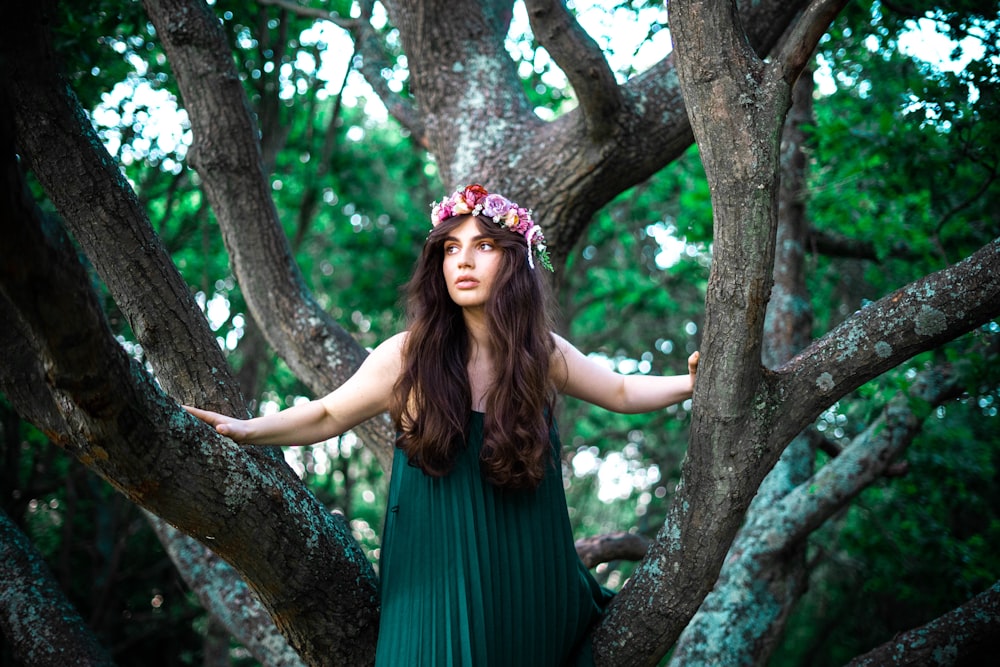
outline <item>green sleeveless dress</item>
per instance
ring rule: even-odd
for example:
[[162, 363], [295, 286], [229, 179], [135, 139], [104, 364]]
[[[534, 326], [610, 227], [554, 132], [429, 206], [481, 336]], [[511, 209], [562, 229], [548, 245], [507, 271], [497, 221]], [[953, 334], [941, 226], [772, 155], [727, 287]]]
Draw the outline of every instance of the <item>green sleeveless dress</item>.
[[381, 618], [376, 656], [376, 667], [436, 667], [451, 666], [550, 667], [592, 664], [588, 633], [612, 595], [598, 585], [575, 552], [558, 457], [559, 439], [554, 425], [551, 432], [555, 463], [535, 491], [514, 491], [495, 488], [482, 477], [478, 459], [483, 434], [483, 414], [471, 414], [468, 445], [450, 474], [434, 479], [410, 464], [400, 448], [395, 451], [380, 561]]

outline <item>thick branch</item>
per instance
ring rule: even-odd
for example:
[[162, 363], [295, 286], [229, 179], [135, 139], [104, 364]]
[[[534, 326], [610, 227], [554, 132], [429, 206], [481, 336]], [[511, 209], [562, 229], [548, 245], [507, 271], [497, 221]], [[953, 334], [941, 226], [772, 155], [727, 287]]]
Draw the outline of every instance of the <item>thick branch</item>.
[[[230, 636], [237, 638], [257, 661], [269, 667], [304, 667], [303, 661], [278, 632], [267, 611], [234, 569], [208, 548], [184, 535], [154, 515], [146, 513], [146, 517], [187, 585], [197, 596], [200, 602], [225, 629]], [[253, 632], [247, 633], [249, 627]]]
[[[19, 4], [23, 20], [5, 22], [6, 32], [2, 43], [8, 67], [4, 69], [4, 87], [16, 96], [14, 119], [18, 122], [20, 147], [33, 161], [36, 173], [62, 214], [73, 224], [76, 235], [130, 321], [165, 389], [182, 400], [237, 414], [246, 414], [245, 405], [212, 333], [152, 229], [131, 188], [102, 145], [58, 69], [43, 22], [34, 14], [37, 4]], [[48, 433], [52, 439], [67, 446], [72, 429], [64, 418], [78, 422], [81, 417], [57, 413], [52, 395], [45, 396], [46, 381], [36, 356], [39, 350], [45, 355], [45, 336], [68, 336], [83, 354], [99, 360], [101, 342], [93, 341], [92, 349], [73, 337], [73, 329], [84, 321], [100, 327], [88, 314], [77, 321], [67, 309], [65, 317], [55, 319], [45, 335], [18, 328], [19, 340], [12, 337], [15, 327], [5, 330], [4, 347], [16, 346], [18, 365], [5, 365], [1, 383], [20, 412]], [[166, 518], [187, 510], [180, 506], [199, 485], [174, 491], [176, 498], [164, 498], [171, 488], [155, 486], [172, 463], [179, 464], [177, 451], [166, 452], [161, 469], [153, 469], [144, 481], [145, 491], [138, 490], [98, 465], [95, 469], [146, 508], [168, 507]], [[278, 487], [293, 496], [307, 493], [290, 473], [277, 452], [261, 451], [254, 467], [275, 465], [274, 473], [283, 480]], [[26, 196], [4, 221], [25, 220], [41, 215]], [[252, 648], [260, 627], [229, 625], [236, 639]], [[298, 517], [287, 505], [283, 510], [275, 509], [269, 518], [293, 531]], [[247, 564], [248, 554], [227, 555], [248, 573], [260, 574], [263, 581], [276, 580], [257, 565]], [[315, 575], [302, 560], [289, 570], [290, 578]], [[134, 438], [125, 424], [109, 426], [113, 438]], [[54, 262], [76, 265], [75, 253], [68, 250]], [[159, 451], [170, 446], [150, 438], [135, 438]], [[72, 364], [59, 372], [70, 379], [82, 370]], [[316, 634], [327, 632], [321, 615], [309, 619], [317, 625]], [[8, 188], [17, 187], [21, 174], [15, 172], [7, 177]], [[87, 308], [89, 295], [70, 303], [75, 308]], [[305, 583], [303, 591], [322, 590], [319, 581]], [[342, 537], [332, 525], [330, 535], [336, 542]], [[41, 283], [32, 286], [35, 294], [45, 294]], [[230, 474], [247, 466], [234, 461]], [[191, 524], [172, 519], [176, 525], [190, 529]], [[243, 518], [251, 528], [257, 529], [250, 516]], [[78, 277], [79, 286], [90, 284], [87, 278]], [[197, 354], [179, 354], [180, 350], [198, 350]], [[226, 610], [213, 609], [214, 614], [225, 617]], [[113, 344], [112, 357], [122, 352]], [[283, 538], [269, 548], [281, 548]], [[325, 516], [326, 509], [318, 506], [315, 510]], [[267, 549], [248, 557], [257, 558]]]
[[766, 512], [760, 519], [760, 524], [770, 526], [769, 534], [760, 535], [760, 543], [772, 545], [775, 551], [786, 549], [791, 545], [802, 542], [817, 528], [878, 478], [887, 472], [893, 460], [908, 447], [921, 430], [925, 419], [936, 406], [961, 395], [962, 390], [946, 370], [936, 368], [923, 372], [907, 395], [901, 394], [893, 398], [880, 415], [835, 458]]
[[29, 421], [42, 431], [51, 434], [66, 433], [68, 428], [46, 387], [45, 372], [38, 360], [35, 349], [15, 307], [0, 291], [0, 333], [0, 358], [5, 360], [0, 366], [0, 394], [6, 397], [23, 418]]
[[806, 242], [809, 249], [824, 256], [858, 259], [873, 261], [878, 261], [878, 255], [874, 246], [870, 241], [848, 237], [824, 230], [811, 229]]
[[[227, 363], [190, 290], [174, 266], [129, 183], [102, 144], [61, 71], [50, 42], [47, 20], [39, 9], [46, 3], [19, 3], [13, 6], [18, 14], [3, 23], [0, 47], [6, 64], [0, 71], [2, 84], [10, 91], [19, 149], [111, 293], [168, 391], [183, 400], [246, 417], [246, 409], [238, 387], [228, 376]], [[219, 369], [206, 383], [197, 383], [199, 361], [203, 367]], [[177, 354], [177, 350], [199, 350], [198, 356]]]
[[781, 77], [788, 85], [792, 85], [809, 62], [820, 39], [827, 31], [830, 25], [849, 0], [813, 0], [795, 23], [788, 36], [782, 43], [772, 60], [772, 67], [776, 68]]
[[[34, 210], [14, 201], [15, 209], [0, 216], [4, 241], [0, 246], [0, 290], [13, 306], [44, 367], [51, 397], [67, 426], [67, 434], [53, 434], [55, 440], [128, 497], [204, 543], [237, 567], [269, 610], [283, 633], [313, 665], [335, 657], [350, 665], [371, 661], [377, 627], [376, 585], [373, 570], [342, 519], [328, 512], [286, 467], [274, 466], [272, 457], [263, 452], [238, 447], [180, 409], [133, 359], [128, 358], [113, 336], [68, 239], [57, 229], [42, 231]], [[5, 151], [7, 167], [14, 155]]]
[[776, 393], [783, 401], [780, 430], [774, 433], [774, 443], [787, 442], [827, 407], [845, 394], [918, 353], [955, 338], [1000, 315], [1000, 237], [961, 262], [916, 281], [865, 307], [777, 370]]
[[358, 19], [345, 18], [340, 16], [333, 12], [324, 9], [307, 6], [296, 3], [289, 0], [257, 0], [258, 4], [266, 6], [275, 6], [292, 14], [304, 17], [328, 21], [345, 30], [350, 31], [354, 29], [359, 21]]
[[545, 47], [556, 63], [566, 75], [579, 101], [589, 134], [593, 138], [606, 138], [613, 128], [615, 117], [623, 107], [622, 93], [601, 49], [573, 17], [562, 0], [526, 0], [525, 4], [533, 33], [540, 44]]

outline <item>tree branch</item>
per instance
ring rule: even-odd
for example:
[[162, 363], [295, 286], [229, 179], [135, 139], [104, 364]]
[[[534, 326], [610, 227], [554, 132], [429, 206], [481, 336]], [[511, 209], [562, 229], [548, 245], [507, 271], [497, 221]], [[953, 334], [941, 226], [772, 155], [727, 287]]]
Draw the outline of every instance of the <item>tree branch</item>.
[[0, 587], [0, 626], [18, 663], [35, 667], [59, 667], [70, 664], [87, 665], [93, 667], [113, 667], [115, 663], [99, 642], [62, 591], [42, 556], [4, 511], [0, 510]]
[[[18, 122], [20, 149], [34, 160], [35, 171], [53, 202], [73, 225], [77, 237], [124, 312], [166, 390], [183, 401], [239, 415], [248, 414], [237, 384], [230, 376], [227, 363], [188, 288], [174, 268], [128, 183], [107, 153], [62, 76], [35, 4], [19, 5], [23, 20], [9, 21], [2, 41], [8, 67], [3, 69], [3, 91], [12, 90], [16, 100], [13, 113], [2, 116]], [[30, 323], [17, 327], [20, 340], [14, 338], [15, 327], [5, 328], [4, 347], [18, 347], [17, 365], [4, 365], [0, 382], [20, 412], [45, 431], [53, 441], [70, 447], [73, 428], [64, 421], [86, 419], [74, 414], [73, 400], [59, 404], [70, 413], [59, 414], [51, 394], [44, 396], [47, 380], [35, 355], [49, 356], [44, 336], [31, 332]], [[103, 471], [105, 477], [136, 502], [171, 519], [180, 500], [199, 487], [195, 482], [168, 499], [150, 490], [139, 491], [114, 473]], [[96, 359], [104, 341], [93, 338], [90, 352], [73, 333], [75, 327], [90, 321], [96, 330], [102, 327], [89, 313], [77, 320], [68, 315], [51, 323], [49, 334], [71, 340], [73, 348]], [[299, 480], [293, 477], [276, 450], [260, 450], [253, 467], [275, 466], [274, 473], [283, 479], [279, 487], [293, 496], [307, 493]], [[4, 224], [41, 218], [41, 213], [26, 194], [11, 204]], [[251, 648], [261, 628], [229, 626], [236, 638]], [[246, 565], [246, 555], [228, 554], [248, 572], [260, 571], [264, 581], [274, 579], [263, 575], [270, 566]], [[10, 194], [23, 185], [15, 164], [5, 180]], [[271, 520], [293, 524], [297, 516], [288, 507], [273, 514]], [[68, 361], [60, 377], [72, 378], [77, 372], [100, 374], [103, 370], [83, 370]], [[74, 252], [67, 247], [54, 262], [79, 266]], [[84, 294], [66, 310], [91, 307], [100, 309]], [[110, 425], [111, 437], [133, 437], [125, 426]], [[88, 277], [63, 277], [77, 288], [90, 284]], [[177, 462], [177, 450], [164, 452], [163, 463]], [[154, 443], [169, 450], [170, 444], [139, 437], [134, 442]], [[151, 472], [143, 483], [153, 485], [159, 474]], [[123, 353], [113, 339], [112, 359]], [[197, 356], [177, 354], [177, 350], [197, 350]], [[192, 524], [172, 518], [175, 524], [190, 529]], [[75, 447], [85, 452], [91, 443], [77, 443]], [[247, 467], [236, 462], [228, 474]], [[343, 537], [331, 527], [334, 542]], [[11, 323], [20, 321], [20, 315], [13, 312]], [[225, 616], [226, 610], [214, 609], [216, 616]], [[304, 590], [317, 590], [316, 583], [305, 586]], [[5, 309], [17, 310], [4, 298]], [[19, 385], [27, 375], [31, 385]], [[76, 178], [65, 178], [66, 168]], [[4, 157], [14, 157], [13, 147]], [[40, 291], [42, 282], [30, 288]], [[55, 288], [63, 296], [66, 287]], [[32, 269], [45, 270], [44, 263]], [[117, 242], [107, 243], [110, 234]], [[323, 623], [321, 615], [312, 622]], [[168, 492], [169, 485], [156, 491]]]
[[575, 543], [576, 550], [582, 561], [587, 568], [593, 568], [599, 564], [617, 560], [639, 561], [643, 558], [651, 541], [643, 535], [625, 532], [608, 534], [579, 539]]
[[257, 0], [258, 4], [265, 6], [274, 6], [284, 10], [292, 14], [308, 18], [314, 18], [320, 20], [328, 21], [349, 32], [356, 28], [360, 20], [342, 17], [333, 12], [323, 9], [306, 6], [287, 0]]
[[[783, 623], [808, 578], [803, 562], [806, 540], [812, 532], [888, 470], [894, 457], [908, 447], [935, 406], [963, 393], [947, 369], [935, 368], [921, 374], [908, 393], [915, 401], [900, 393], [883, 409], [883, 414], [833, 460], [810, 477], [800, 464], [803, 458], [811, 460], [812, 450], [804, 440], [794, 439], [760, 487], [746, 521], [732, 545], [715, 586], [675, 646], [671, 665], [713, 664], [734, 655], [749, 656], [764, 665], [783, 629]], [[753, 616], [752, 627], [746, 627], [746, 617]]]
[[[38, 3], [16, 4], [17, 13], [6, 25], [0, 44], [5, 60], [0, 81], [10, 91], [18, 151], [30, 159], [32, 170], [108, 288], [169, 392], [185, 400], [246, 417], [245, 405], [238, 386], [228, 377], [228, 364], [190, 290], [174, 266], [129, 183], [106, 150], [63, 75]], [[194, 379], [189, 357], [175, 354], [177, 350], [197, 350], [206, 365], [219, 371], [202, 385]], [[43, 215], [28, 209], [34, 205], [25, 202], [22, 215]]]
[[961, 262], [929, 275], [898, 290], [865, 307], [777, 370], [772, 380], [774, 395], [782, 398], [780, 429], [773, 434], [773, 442], [778, 446], [789, 441], [827, 407], [845, 394], [918, 353], [955, 338], [1000, 315], [1000, 238], [997, 238]]
[[[375, 574], [344, 520], [328, 512], [286, 467], [276, 466], [268, 453], [237, 446], [183, 411], [123, 349], [113, 337], [84, 272], [67, 237], [57, 228], [42, 230], [35, 210], [19, 199], [5, 198], [0, 216], [0, 291], [14, 308], [45, 369], [48, 389], [68, 429], [53, 439], [131, 499], [206, 544], [240, 570], [270, 612], [283, 633], [313, 665], [337, 658], [350, 665], [372, 660], [377, 629], [377, 600]], [[13, 151], [3, 151], [5, 176], [14, 160]]]
[[807, 246], [815, 252], [828, 257], [835, 257], [879, 261], [874, 245], [867, 240], [851, 238], [824, 230], [811, 229], [806, 240]]
[[196, 595], [204, 608], [223, 626], [228, 634], [240, 641], [256, 660], [269, 667], [304, 667], [303, 661], [277, 630], [269, 614], [235, 570], [208, 548], [176, 530], [158, 517], [147, 512], [145, 515], [185, 582]]
[[965, 664], [988, 664], [995, 656], [996, 638], [1000, 628], [1000, 580], [994, 585], [965, 604], [922, 626], [897, 635], [889, 642], [849, 662], [847, 667], [900, 667], [914, 665], [926, 667], [942, 667]]
[[[260, 5], [278, 7], [287, 12], [298, 16], [331, 22], [349, 33], [354, 39], [356, 51], [361, 60], [360, 72], [391, 115], [402, 127], [406, 128], [417, 143], [427, 148], [426, 128], [422, 118], [413, 105], [403, 97], [390, 89], [381, 72], [392, 65], [386, 56], [385, 50], [370, 22], [373, 0], [365, 0], [361, 2], [361, 16], [357, 19], [342, 17], [328, 10], [304, 6], [285, 0], [257, 0]], [[348, 65], [348, 69], [354, 66], [353, 59]]]
[[389, 60], [384, 44], [370, 22], [373, 0], [364, 0], [361, 4], [361, 20], [348, 30], [354, 38], [356, 49], [361, 61], [359, 71], [385, 106], [389, 113], [404, 128], [408, 131], [415, 142], [424, 148], [428, 148], [426, 121], [411, 100], [391, 90], [382, 72], [391, 68], [395, 65]]
[[829, 29], [830, 25], [849, 0], [813, 0], [794, 24], [788, 36], [782, 43], [772, 60], [772, 67], [776, 67], [782, 79], [789, 85], [793, 84], [810, 60], [819, 40]]
[[962, 391], [947, 368], [934, 368], [922, 373], [910, 388], [909, 395], [898, 393], [872, 423], [833, 459], [779, 502], [774, 504], [759, 520], [760, 525], [770, 526], [770, 531], [760, 536], [761, 543], [773, 545], [776, 552], [803, 541], [824, 522], [879, 477], [887, 473], [893, 460], [908, 447], [921, 430], [926, 417], [938, 406], [961, 395]]
[[601, 49], [573, 17], [562, 0], [525, 0], [531, 28], [536, 38], [566, 75], [579, 101], [588, 133], [591, 137], [605, 139], [612, 133], [615, 117], [623, 107], [623, 96], [614, 75]]

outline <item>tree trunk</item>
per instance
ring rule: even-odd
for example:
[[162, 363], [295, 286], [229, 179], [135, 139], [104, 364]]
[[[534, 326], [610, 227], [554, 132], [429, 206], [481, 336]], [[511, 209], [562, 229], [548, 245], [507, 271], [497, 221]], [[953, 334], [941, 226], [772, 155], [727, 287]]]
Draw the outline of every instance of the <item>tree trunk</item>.
[[[722, 664], [754, 666], [766, 665], [784, 630], [789, 613], [806, 587], [805, 540], [778, 548], [769, 545], [762, 557], [759, 525], [762, 516], [769, 516], [771, 508], [812, 475], [815, 452], [807, 437], [799, 436], [792, 440], [762, 484], [748, 510], [747, 523], [740, 529], [727, 555], [718, 581], [678, 640], [671, 655], [670, 666]], [[811, 308], [805, 284], [804, 251], [808, 224], [804, 215], [805, 178], [804, 125], [812, 121], [812, 94], [814, 85], [810, 70], [805, 70], [794, 86], [792, 107], [783, 130], [774, 283], [765, 318], [765, 336], [762, 351], [764, 364], [772, 368], [785, 362], [809, 343], [812, 325]]]
[[[684, 152], [693, 140], [673, 58], [668, 58], [624, 84], [617, 85], [599, 48], [570, 16], [562, 3], [549, 0], [529, 0], [526, 5], [534, 36], [567, 75], [581, 106], [549, 123], [542, 123], [531, 109], [503, 43], [513, 0], [418, 0], [392, 0], [385, 3], [394, 27], [399, 29], [420, 111], [424, 115], [428, 142], [447, 190], [474, 181], [505, 192], [513, 200], [531, 203], [542, 226], [558, 269], [596, 211], [625, 189], [643, 181]], [[806, 1], [742, 2], [753, 45], [766, 54]]]

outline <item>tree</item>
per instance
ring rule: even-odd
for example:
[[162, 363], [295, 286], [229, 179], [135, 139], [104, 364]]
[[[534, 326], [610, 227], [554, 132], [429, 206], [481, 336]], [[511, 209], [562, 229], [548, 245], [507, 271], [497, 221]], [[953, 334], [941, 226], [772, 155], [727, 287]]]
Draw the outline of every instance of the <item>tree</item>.
[[[843, 2], [748, 2], [738, 18], [735, 3], [671, 3], [671, 26], [676, 54], [624, 83], [618, 83], [600, 50], [559, 2], [527, 1], [533, 34], [565, 72], [580, 105], [546, 123], [537, 118], [502, 42], [510, 21], [510, 3], [386, 2], [408, 60], [410, 97], [393, 97], [387, 108], [433, 156], [444, 187], [482, 179], [543, 210], [547, 234], [560, 267], [597, 210], [680, 155], [695, 137], [712, 192], [714, 253], [705, 306], [701, 371], [683, 476], [660, 532], [595, 635], [595, 652], [606, 664], [649, 664], [668, 651], [711, 588], [751, 500], [786, 445], [837, 399], [922, 351], [930, 350], [997, 317], [1000, 238], [953, 265], [924, 276], [871, 304], [771, 371], [761, 365], [764, 316], [772, 281], [777, 223], [778, 141], [793, 84]], [[23, 6], [2, 35], [5, 173], [3, 270], [4, 348], [14, 362], [4, 369], [2, 391], [20, 412], [137, 504], [208, 546], [241, 574], [306, 663], [364, 663], [372, 658], [377, 615], [374, 573], [341, 518], [329, 513], [271, 453], [239, 449], [187, 417], [170, 398], [246, 415], [247, 407], [190, 292], [174, 269], [133, 190], [99, 143], [59, 71], [47, 27], [51, 6]], [[147, 0], [144, 5], [172, 67], [195, 133], [190, 159], [221, 230], [248, 307], [265, 338], [313, 393], [325, 392], [355, 369], [365, 352], [311, 296], [290, 254], [272, 197], [266, 157], [225, 37], [211, 8], [186, 0]], [[51, 215], [43, 214], [27, 194], [23, 168], [27, 165], [127, 319], [156, 375], [157, 384], [114, 340], [74, 249]], [[370, 68], [383, 61], [367, 2], [359, 19], [346, 21], [373, 86], [389, 95]], [[359, 432], [384, 463], [389, 452], [389, 424], [381, 418]]]

